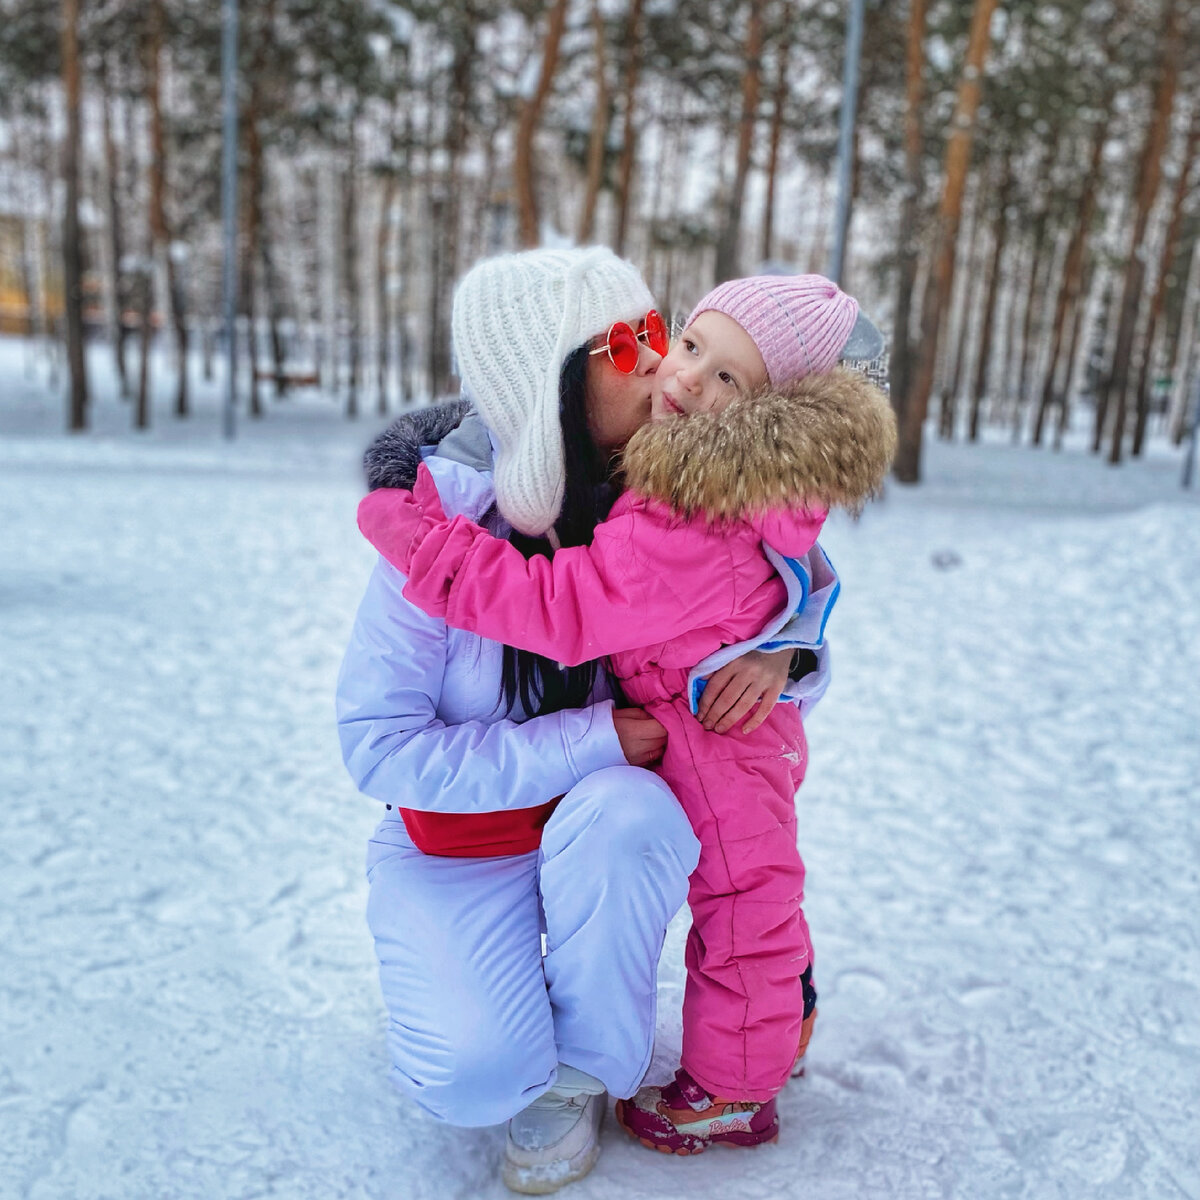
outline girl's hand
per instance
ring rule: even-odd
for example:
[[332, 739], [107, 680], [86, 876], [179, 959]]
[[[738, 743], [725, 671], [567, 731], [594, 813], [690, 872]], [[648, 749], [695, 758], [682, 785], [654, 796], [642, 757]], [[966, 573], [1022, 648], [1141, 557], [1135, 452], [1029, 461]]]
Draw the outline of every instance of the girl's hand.
[[359, 504], [357, 516], [360, 531], [391, 564], [409, 575], [413, 557], [422, 540], [430, 530], [447, 520], [433, 478], [423, 463], [419, 468], [413, 491], [382, 488], [368, 494]]
[[753, 709], [753, 713], [742, 726], [741, 732], [748, 735], [760, 726], [778, 701], [781, 692], [787, 684], [792, 651], [787, 648], [768, 654], [752, 650], [713, 673], [709, 678], [698, 704], [697, 717], [705, 729], [721, 733], [730, 731]]
[[637, 707], [613, 710], [613, 721], [622, 750], [631, 766], [647, 766], [660, 760], [665, 748], [667, 737], [667, 729], [656, 719]]

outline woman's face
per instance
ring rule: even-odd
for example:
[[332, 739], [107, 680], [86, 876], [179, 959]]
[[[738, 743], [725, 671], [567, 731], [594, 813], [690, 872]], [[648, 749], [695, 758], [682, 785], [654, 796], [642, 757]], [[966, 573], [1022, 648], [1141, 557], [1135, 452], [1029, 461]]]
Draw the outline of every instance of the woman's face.
[[[661, 357], [640, 341], [636, 370], [629, 374], [622, 374], [610, 361], [608, 353], [589, 356], [586, 381], [586, 400], [589, 431], [598, 449], [611, 454], [621, 449], [636, 430], [650, 418], [652, 382]], [[603, 342], [603, 336], [593, 340], [593, 347]]]

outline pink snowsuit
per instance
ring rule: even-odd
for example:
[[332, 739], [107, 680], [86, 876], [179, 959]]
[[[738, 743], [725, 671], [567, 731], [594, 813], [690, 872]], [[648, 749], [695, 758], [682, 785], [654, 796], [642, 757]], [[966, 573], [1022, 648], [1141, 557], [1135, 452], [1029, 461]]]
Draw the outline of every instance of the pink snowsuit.
[[589, 544], [530, 559], [461, 516], [445, 521], [430, 474], [423, 467], [414, 492], [380, 489], [360, 502], [359, 527], [380, 552], [409, 577], [402, 594], [416, 606], [458, 628], [572, 665], [606, 656], [629, 698], [659, 720], [669, 732], [660, 772], [684, 808], [702, 847], [688, 896], [694, 922], [687, 941], [682, 1065], [711, 1095], [766, 1102], [786, 1083], [799, 1045], [804, 1004], [801, 977], [811, 958], [811, 943], [802, 910], [804, 867], [798, 851], [794, 798], [807, 766], [807, 746], [798, 708], [778, 703], [757, 731], [721, 735], [704, 730], [689, 709], [688, 670], [719, 647], [749, 638], [781, 610], [787, 588], [764, 554], [764, 542], [789, 558], [810, 550], [825, 519], [824, 507], [800, 507], [808, 497], [858, 503], [878, 485], [882, 467], [847, 467], [829, 449], [857, 432], [846, 420], [865, 404], [871, 428], [891, 422], [886, 399], [865, 381], [845, 380], [839, 372], [796, 425], [793, 398], [771, 394], [736, 402], [718, 417], [691, 417], [639, 432], [626, 450], [625, 467], [630, 484]]

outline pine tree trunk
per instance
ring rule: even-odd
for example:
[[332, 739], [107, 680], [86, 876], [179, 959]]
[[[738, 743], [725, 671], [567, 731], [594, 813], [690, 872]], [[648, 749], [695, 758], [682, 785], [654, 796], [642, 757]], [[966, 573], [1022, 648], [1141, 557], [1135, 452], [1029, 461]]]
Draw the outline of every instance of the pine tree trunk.
[[267, 306], [268, 335], [271, 351], [274, 394], [277, 401], [287, 397], [290, 387], [286, 366], [286, 354], [281, 329], [283, 309], [279, 280], [270, 238], [262, 215], [260, 215], [259, 251], [262, 274], [264, 298]]
[[153, 282], [152, 237], [147, 237], [147, 254], [139, 274], [139, 324], [140, 328], [138, 384], [134, 408], [134, 427], [139, 430], [149, 428], [151, 419], [150, 398], [150, 355], [153, 333], [153, 301], [154, 289]]
[[401, 406], [408, 406], [416, 396], [416, 366], [413, 339], [409, 323], [409, 311], [408, 298], [411, 292], [413, 275], [411, 220], [412, 203], [407, 199], [401, 213], [397, 244], [397, 271], [401, 281], [401, 292], [394, 310], [397, 340], [399, 397]]
[[128, 332], [124, 320], [124, 311], [127, 300], [127, 286], [122, 267], [124, 251], [123, 244], [120, 167], [111, 111], [115, 102], [112, 92], [109, 59], [104, 55], [100, 77], [103, 92], [101, 101], [108, 227], [109, 271], [109, 287], [112, 303], [110, 318], [110, 334], [121, 399], [129, 400], [130, 390], [125, 353]]
[[438, 333], [431, 347], [430, 361], [435, 395], [449, 391], [451, 384], [450, 338], [442, 332], [448, 327], [451, 304], [451, 288], [459, 273], [459, 242], [461, 230], [461, 165], [471, 130], [470, 108], [472, 101], [472, 69], [477, 53], [476, 45], [477, 23], [470, 18], [455, 25], [454, 56], [450, 78], [449, 109], [444, 149], [447, 166], [440, 218], [430, 233], [440, 244], [438, 252], [439, 269], [436, 273], [435, 312]]
[[1098, 373], [1102, 368], [1106, 348], [1109, 343], [1108, 331], [1110, 318], [1112, 314], [1113, 281], [1110, 275], [1100, 295], [1099, 308], [1094, 322], [1095, 328], [1089, 366], [1097, 372], [1094, 389], [1094, 404], [1093, 433], [1090, 450], [1094, 455], [1100, 452], [1107, 420], [1108, 402], [1108, 392], [1107, 381]]
[[493, 126], [482, 131], [483, 149], [483, 170], [482, 179], [489, 182], [479, 189], [477, 207], [468, 251], [470, 264], [482, 258], [502, 253], [505, 247], [505, 226], [510, 210], [501, 193], [491, 182], [497, 178], [501, 153], [500, 130]]
[[1184, 282], [1177, 326], [1168, 340], [1175, 384], [1175, 400], [1169, 423], [1171, 444], [1177, 447], [1181, 445], [1187, 432], [1187, 419], [1190, 396], [1190, 384], [1187, 367], [1191, 352], [1191, 338], [1184, 332], [1190, 330], [1194, 335], [1195, 320], [1190, 320], [1200, 308], [1200, 239], [1193, 235], [1190, 247], [1185, 256], [1182, 277]]
[[1161, 72], [1155, 92], [1153, 111], [1139, 163], [1137, 201], [1123, 285], [1112, 368], [1105, 392], [1106, 408], [1109, 395], [1116, 398], [1116, 411], [1108, 460], [1113, 466], [1121, 462], [1125, 429], [1128, 387], [1134, 338], [1145, 275], [1145, 236], [1150, 214], [1160, 185], [1164, 150], [1166, 145], [1178, 78], [1181, 53], [1177, 0], [1166, 0]]
[[344, 180], [343, 205], [343, 260], [345, 264], [345, 277], [348, 324], [348, 345], [349, 371], [346, 416], [351, 419], [358, 417], [358, 391], [360, 380], [360, 304], [357, 208], [358, 201], [357, 172], [357, 122], [352, 119], [350, 127], [348, 163]]
[[772, 113], [765, 187], [764, 211], [759, 258], [762, 263], [768, 263], [773, 256], [774, 217], [780, 147], [788, 92], [792, 24], [793, 16], [789, 6], [784, 15], [784, 33], [777, 51], [777, 72], [772, 98]]
[[1033, 351], [1034, 334], [1039, 312], [1039, 297], [1044, 294], [1048, 281], [1043, 279], [1043, 271], [1049, 269], [1045, 263], [1046, 239], [1046, 222], [1044, 213], [1035, 218], [1028, 278], [1028, 285], [1024, 299], [1020, 355], [1017, 370], [1017, 387], [1013, 405], [1011, 430], [1013, 444], [1019, 442], [1028, 400], [1027, 392], [1030, 361]]
[[968, 437], [972, 443], [978, 440], [983, 399], [988, 394], [990, 366], [1003, 261], [1008, 235], [1008, 208], [1015, 181], [1012, 169], [1010, 148], [1006, 147], [1001, 157], [1000, 180], [996, 195], [997, 209], [993, 229], [993, 250], [987, 278], [987, 287], [983, 314], [980, 329], [980, 344], [971, 393]]
[[923, 78], [924, 62], [923, 46], [926, 22], [926, 0], [910, 0], [906, 50], [906, 93], [904, 123], [905, 162], [901, 212], [898, 233], [898, 273], [892, 351], [890, 361], [891, 400], [899, 418], [908, 392], [912, 355], [911, 324], [912, 302], [917, 273], [919, 240], [917, 226], [921, 196]]
[[[833, 180], [833, 172], [827, 169], [821, 177], [818, 189], [817, 202], [815, 208], [819, 218], [813, 222], [813, 236], [809, 247], [807, 269], [808, 273], [820, 273], [827, 269], [828, 254], [827, 239], [830, 222], [819, 215], [829, 212], [828, 199]], [[893, 396], [893, 404], [897, 403]]]
[[686, 102], [669, 105], [662, 115], [662, 148], [654, 164], [655, 177], [650, 210], [650, 267], [647, 280], [669, 327], [672, 323], [674, 298], [671, 285], [674, 279], [673, 255], [677, 232], [674, 225], [674, 210], [675, 190], [667, 187], [667, 182], [678, 180], [686, 136]]
[[1080, 301], [1085, 253], [1095, 208], [1103, 160], [1103, 152], [1111, 116], [1111, 108], [1106, 108], [1093, 133], [1088, 166], [1077, 207], [1078, 217], [1070, 238], [1064, 261], [1062, 277], [1056, 301], [1051, 335], [1052, 341], [1032, 437], [1033, 445], [1040, 445], [1047, 416], [1055, 395], [1055, 383], [1059, 371], [1068, 315]]
[[315, 168], [317, 251], [315, 258], [319, 331], [318, 363], [322, 389], [336, 397], [340, 388], [340, 362], [338, 328], [341, 265], [339, 249], [341, 237], [340, 230], [338, 171], [333, 151], [326, 151]]
[[442, 356], [450, 335], [443, 336], [443, 321], [448, 319], [442, 300], [446, 290], [441, 271], [444, 242], [440, 232], [445, 202], [434, 166], [437, 144], [435, 140], [435, 114], [442, 104], [436, 88], [436, 78], [432, 72], [427, 81], [424, 127], [421, 142], [423, 153], [421, 168], [414, 173], [426, 183], [417, 204], [415, 221], [426, 293], [417, 304], [424, 349], [420, 360], [424, 371], [424, 386], [429, 399], [436, 399], [440, 392]]
[[962, 305], [956, 333], [957, 337], [952, 372], [947, 378], [941, 391], [938, 422], [939, 437], [944, 440], [953, 440], [957, 413], [957, 400], [964, 367], [966, 350], [969, 338], [970, 282], [969, 277], [962, 285]]
[[[390, 370], [390, 333], [391, 323], [388, 293], [388, 250], [392, 223], [391, 219], [397, 184], [395, 172], [389, 172], [384, 179], [379, 220], [376, 233], [375, 263], [377, 378], [377, 413], [384, 416], [388, 411], [388, 385]], [[393, 159], [396, 150], [393, 143]]]
[[763, 40], [763, 0], [749, 0], [749, 15], [744, 49], [745, 69], [742, 80], [742, 91], [735, 173], [716, 250], [714, 283], [720, 283], [739, 274], [739, 247], [745, 189], [749, 171], [761, 80], [761, 63]]
[[166, 157], [161, 88], [161, 61], [165, 37], [165, 17], [164, 0], [150, 0], [147, 16], [147, 34], [145, 50], [145, 91], [150, 123], [150, 152], [149, 179], [151, 224], [156, 252], [164, 256], [167, 297], [176, 337], [178, 368], [175, 415], [182, 418], [189, 413], [188, 380], [188, 336], [182, 286], [166, 214]]
[[978, 257], [978, 231], [983, 222], [983, 215], [986, 199], [986, 189], [981, 182], [971, 216], [969, 229], [965, 233], [967, 273], [960, 283], [959, 303], [954, 307], [958, 315], [955, 330], [956, 340], [953, 367], [945, 382], [941, 393], [938, 419], [939, 435], [943, 440], [953, 440], [957, 419], [957, 404], [965, 371], [966, 355], [970, 340], [970, 315], [975, 306], [974, 287], [977, 276], [975, 267]]
[[403, 136], [404, 147], [403, 168], [404, 183], [397, 241], [397, 272], [401, 287], [394, 310], [397, 327], [398, 378], [401, 406], [407, 406], [413, 400], [416, 390], [416, 361], [415, 348], [409, 324], [411, 301], [415, 284], [412, 229], [415, 205], [413, 178], [413, 145], [414, 131], [411, 105], [405, 105]]
[[622, 93], [623, 101], [623, 118], [622, 145], [617, 174], [616, 217], [613, 247], [618, 255], [624, 254], [627, 235], [636, 147], [639, 130], [636, 109], [637, 88], [642, 54], [642, 22], [643, 0], [631, 0], [626, 26], [624, 45], [626, 54]]
[[202, 324], [201, 333], [202, 380], [206, 383], [212, 383], [215, 378], [215, 371], [214, 367], [216, 332], [211, 321], [207, 319]]
[[1168, 290], [1164, 314], [1165, 323], [1164, 342], [1166, 360], [1171, 364], [1175, 361], [1183, 328], [1184, 313], [1193, 290], [1188, 285], [1190, 270], [1197, 244], [1200, 240], [1200, 209], [1185, 213], [1177, 254], [1169, 269], [1171, 280]]
[[1018, 316], [1021, 311], [1019, 281], [1023, 276], [1024, 247], [1017, 243], [1012, 249], [1009, 274], [1012, 278], [1007, 290], [1008, 305], [1005, 316], [1004, 349], [1004, 362], [998, 394], [993, 408], [998, 424], [1011, 419], [1016, 403], [1016, 394], [1013, 385], [1016, 365], [1018, 341], [1017, 336]]
[[1014, 408], [1012, 431], [1014, 444], [1019, 441], [1024, 415], [1029, 403], [1028, 389], [1031, 364], [1034, 356], [1035, 330], [1041, 316], [1042, 301], [1049, 287], [1054, 255], [1046, 259], [1049, 225], [1049, 181], [1059, 147], [1059, 131], [1056, 127], [1050, 141], [1044, 147], [1035, 174], [1039, 191], [1033, 222], [1033, 249], [1025, 304], [1016, 400]]
[[261, 259], [263, 176], [263, 150], [258, 127], [258, 90], [252, 84], [244, 115], [244, 140], [248, 163], [244, 187], [245, 207], [245, 247], [242, 271], [244, 305], [247, 319], [247, 347], [249, 355], [249, 393], [248, 414], [257, 419], [264, 414], [260, 386], [258, 331], [258, 275]]
[[260, 384], [261, 384], [258, 309], [258, 282], [259, 258], [253, 236], [248, 233], [245, 259], [239, 277], [242, 283], [243, 303], [247, 326], [246, 347], [249, 363], [248, 371], [250, 383], [248, 403], [248, 415], [256, 420], [264, 415]]
[[81, 83], [79, 44], [80, 0], [63, 0], [61, 40], [62, 72], [65, 95], [67, 125], [62, 157], [62, 169], [66, 193], [63, 220], [63, 285], [69, 382], [67, 426], [71, 432], [87, 429], [89, 401], [84, 342], [83, 293], [84, 252], [79, 214], [80, 199]]
[[596, 208], [603, 178], [606, 145], [610, 119], [610, 101], [607, 77], [606, 54], [606, 29], [599, 0], [593, 0], [592, 11], [595, 51], [595, 89], [593, 118], [589, 137], [584, 197], [578, 225], [577, 240], [580, 244], [586, 244], [592, 240]]
[[1200, 108], [1194, 108], [1187, 138], [1173, 193], [1169, 219], [1163, 242], [1156, 286], [1150, 305], [1144, 337], [1144, 351], [1136, 389], [1137, 405], [1135, 427], [1131, 452], [1135, 456], [1140, 456], [1143, 450], [1149, 409], [1148, 377], [1152, 363], [1152, 354], [1158, 326], [1165, 305], [1172, 263], [1177, 249], [1184, 216], [1184, 205], [1189, 191], [1192, 169], [1200, 142]]
[[522, 103], [518, 124], [515, 147], [514, 178], [518, 201], [520, 242], [523, 247], [536, 247], [540, 239], [540, 221], [536, 187], [533, 143], [557, 68], [560, 46], [566, 18], [567, 0], [553, 0], [543, 47], [540, 73], [534, 94]]
[[898, 482], [919, 483], [922, 437], [937, 357], [939, 324], [953, 284], [957, 236], [979, 100], [983, 67], [990, 40], [990, 23], [998, 0], [974, 0], [966, 59], [959, 85], [952, 131], [947, 144], [945, 162], [945, 182], [939, 211], [937, 235], [933, 254], [934, 270], [923, 301], [921, 327], [922, 343], [903, 411], [894, 470]]
[[1070, 398], [1086, 306], [1086, 298], [1089, 294], [1094, 273], [1094, 263], [1090, 263], [1085, 269], [1083, 281], [1078, 295], [1073, 299], [1074, 311], [1070, 318], [1071, 335], [1064, 367], [1064, 376], [1057, 403], [1057, 413], [1053, 449], [1057, 451], [1062, 449], [1065, 432], [1069, 424], [1070, 412]]

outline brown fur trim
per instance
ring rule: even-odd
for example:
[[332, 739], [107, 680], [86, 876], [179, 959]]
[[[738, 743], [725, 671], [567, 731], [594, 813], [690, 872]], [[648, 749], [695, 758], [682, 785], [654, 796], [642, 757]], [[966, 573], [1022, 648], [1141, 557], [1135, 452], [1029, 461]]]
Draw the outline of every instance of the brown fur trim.
[[687, 517], [702, 512], [714, 520], [741, 518], [770, 509], [815, 505], [846, 508], [856, 513], [880, 490], [896, 449], [896, 425], [889, 399], [859, 372], [840, 367], [826, 374], [810, 376], [784, 388], [767, 387], [738, 398], [721, 413], [675, 417], [643, 426], [630, 440], [623, 455], [624, 480], [633, 490], [663, 501]]

